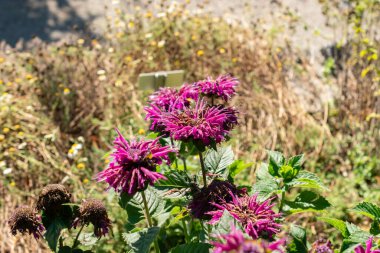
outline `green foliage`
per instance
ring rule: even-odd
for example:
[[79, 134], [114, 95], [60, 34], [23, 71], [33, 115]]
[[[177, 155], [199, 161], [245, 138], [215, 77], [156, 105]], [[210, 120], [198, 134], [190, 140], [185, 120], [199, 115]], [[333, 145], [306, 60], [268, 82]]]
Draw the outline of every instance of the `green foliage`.
[[216, 150], [211, 149], [206, 153], [204, 162], [207, 170], [212, 173], [214, 174], [221, 175], [225, 179], [228, 175], [229, 171], [228, 172], [228, 168], [234, 161], [234, 154], [230, 145], [226, 147], [220, 147]]
[[145, 253], [149, 252], [150, 247], [153, 242], [157, 236], [159, 232], [160, 228], [158, 227], [151, 227], [149, 228], [145, 228], [133, 233], [123, 233], [123, 237], [128, 246], [131, 248], [128, 252], [133, 253]]
[[349, 236], [349, 232], [347, 228], [346, 223], [342, 220], [337, 219], [333, 218], [325, 217], [320, 217], [317, 219], [325, 222], [333, 226], [334, 227], [339, 230], [343, 237], [346, 238]]
[[190, 244], [186, 244], [180, 245], [171, 250], [171, 253], [191, 253], [195, 252], [204, 253], [209, 253], [209, 251], [211, 247], [211, 245], [206, 243], [188, 243]]
[[291, 225], [290, 230], [290, 234], [292, 238], [292, 241], [289, 243], [287, 252], [292, 253], [308, 253], [307, 243], [306, 232], [302, 227], [295, 225]]
[[308, 211], [319, 212], [317, 211], [322, 211], [327, 208], [331, 206], [331, 204], [323, 197], [314, 192], [310, 191], [303, 191], [296, 197], [294, 201], [292, 201], [284, 200], [284, 205], [283, 210], [286, 212], [292, 213], [296, 213]]

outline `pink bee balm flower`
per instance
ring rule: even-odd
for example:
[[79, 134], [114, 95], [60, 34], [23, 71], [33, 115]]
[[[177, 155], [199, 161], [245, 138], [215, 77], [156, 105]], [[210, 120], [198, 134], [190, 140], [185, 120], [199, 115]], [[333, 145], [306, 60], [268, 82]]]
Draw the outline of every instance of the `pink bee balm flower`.
[[160, 108], [166, 110], [164, 111], [168, 111], [171, 106], [175, 103], [179, 96], [177, 90], [173, 88], [165, 87], [167, 88], [161, 88], [157, 91], [151, 95], [149, 96], [149, 100], [152, 105], [155, 105]]
[[261, 203], [257, 200], [257, 194], [250, 196], [245, 196], [239, 197], [231, 193], [232, 197], [232, 201], [227, 203], [220, 204], [214, 203], [214, 205], [220, 210], [208, 212], [212, 216], [210, 224], [214, 224], [219, 221], [223, 214], [224, 210], [228, 211], [234, 218], [242, 224], [245, 229], [246, 233], [254, 239], [265, 236], [265, 237], [272, 238], [274, 234], [279, 233], [281, 225], [276, 222], [277, 218], [281, 217], [281, 213], [276, 213], [272, 210], [273, 204], [270, 203], [273, 198], [267, 200]]
[[193, 141], [204, 146], [209, 146], [212, 142], [219, 143], [225, 139], [228, 135], [231, 127], [226, 127], [226, 122], [231, 116], [233, 112], [225, 108], [221, 108], [216, 106], [211, 107], [206, 104], [204, 100], [197, 100], [194, 106], [190, 107], [186, 107], [182, 110], [178, 110], [165, 114], [162, 118], [162, 122], [165, 126], [165, 130], [170, 133], [170, 136], [176, 140], [187, 141]]
[[202, 94], [203, 94], [210, 97], [219, 97], [227, 101], [234, 95], [236, 94], [235, 87], [239, 84], [238, 80], [230, 75], [223, 75], [216, 78], [218, 79], [213, 80], [213, 79], [209, 77], [205, 80], [197, 82], [195, 85], [198, 86]]
[[271, 243], [263, 240], [256, 240], [246, 239], [241, 231], [232, 226], [232, 230], [230, 234], [222, 235], [218, 237], [225, 242], [210, 242], [214, 247], [214, 253], [243, 253], [247, 252], [254, 253], [262, 253], [271, 252], [284, 253], [285, 251], [284, 249], [286, 240], [282, 239]]
[[132, 196], [138, 191], [142, 191], [146, 188], [148, 184], [153, 185], [155, 181], [166, 178], [161, 174], [156, 171], [156, 166], [162, 163], [163, 160], [170, 164], [168, 153], [172, 152], [176, 152], [175, 150], [159, 144], [158, 139], [152, 140], [133, 140], [129, 141], [125, 140], [121, 133], [116, 129], [118, 135], [114, 142], [115, 151], [112, 153], [113, 161], [109, 164], [108, 168], [101, 172], [97, 176], [97, 181], [106, 181], [109, 185], [109, 188], [113, 188], [118, 192], [125, 192]]
[[184, 84], [180, 90], [179, 91], [179, 95], [182, 99], [185, 106], [189, 106], [191, 101], [195, 101], [198, 100], [200, 92], [200, 90], [197, 86], [189, 84]]
[[370, 237], [366, 242], [366, 248], [365, 248], [361, 245], [357, 246], [354, 250], [355, 250], [355, 253], [380, 253], [380, 249], [372, 250], [371, 251], [373, 242], [373, 237]]

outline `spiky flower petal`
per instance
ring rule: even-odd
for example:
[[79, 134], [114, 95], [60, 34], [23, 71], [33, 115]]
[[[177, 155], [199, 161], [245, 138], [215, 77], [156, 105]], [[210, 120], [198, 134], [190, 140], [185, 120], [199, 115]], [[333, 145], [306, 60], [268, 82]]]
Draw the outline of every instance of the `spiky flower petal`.
[[273, 235], [279, 232], [281, 225], [277, 223], [276, 219], [277, 220], [282, 214], [276, 213], [271, 209], [275, 204], [271, 204], [272, 198], [260, 203], [257, 199], [257, 194], [250, 196], [245, 196], [239, 197], [231, 193], [232, 201], [228, 203], [221, 203], [223, 204], [213, 203], [219, 209], [208, 213], [213, 216], [209, 224], [214, 224], [219, 221], [223, 214], [224, 210], [228, 211], [236, 220], [240, 222], [245, 229], [246, 233], [254, 239], [261, 237], [272, 239]]
[[214, 106], [212, 107], [208, 106], [204, 100], [197, 100], [194, 107], [186, 107], [182, 110], [178, 110], [168, 113], [163, 116], [162, 121], [165, 126], [165, 130], [170, 133], [170, 136], [176, 140], [185, 141], [191, 141], [206, 146], [210, 145], [212, 143], [219, 143], [227, 137], [231, 129], [226, 127], [226, 121], [229, 119], [231, 112], [225, 108]]
[[33, 235], [36, 239], [38, 239], [42, 236], [42, 232], [45, 230], [41, 222], [41, 218], [37, 215], [36, 211], [32, 208], [27, 206], [22, 206], [15, 209], [12, 215], [8, 221], [8, 225], [10, 226], [11, 231], [13, 235], [16, 235], [17, 233], [18, 232], [22, 234], [28, 233]]
[[164, 160], [169, 164], [170, 162], [168, 154], [171, 152], [177, 152], [174, 149], [161, 145], [158, 139], [152, 140], [135, 140], [127, 141], [117, 129], [118, 136], [114, 142], [115, 151], [112, 153], [113, 161], [109, 164], [108, 168], [98, 174], [96, 179], [99, 181], [104, 181], [108, 183], [110, 188], [114, 188], [118, 192], [125, 192], [133, 196], [136, 192], [145, 190], [148, 184], [153, 185], [155, 181], [166, 178], [161, 174], [156, 171], [156, 167]]
[[39, 194], [36, 206], [37, 210], [43, 211], [49, 216], [54, 216], [60, 213], [60, 212], [62, 208], [62, 204], [69, 203], [71, 199], [71, 195], [64, 185], [58, 184], [49, 184], [43, 188], [40, 194]]
[[236, 94], [236, 93], [235, 89], [238, 84], [238, 80], [230, 75], [223, 75], [216, 78], [218, 79], [213, 80], [213, 79], [209, 77], [205, 80], [197, 82], [195, 85], [199, 87], [201, 93], [209, 97], [214, 97], [218, 98], [219, 97], [227, 101], [234, 95]]
[[102, 201], [95, 199], [88, 199], [83, 201], [80, 207], [79, 212], [79, 216], [74, 220], [73, 227], [75, 228], [82, 225], [88, 226], [91, 222], [94, 228], [94, 232], [95, 236], [99, 238], [106, 235], [108, 233], [111, 226], [111, 222], [108, 217], [107, 211]]
[[256, 240], [246, 239], [241, 231], [232, 226], [231, 233], [219, 236], [219, 239], [225, 242], [210, 242], [214, 247], [214, 253], [264, 253], [270, 252], [283, 253], [286, 251], [284, 249], [286, 241], [283, 239], [271, 243], [264, 240]]
[[355, 250], [355, 253], [380, 253], [380, 249], [378, 249], [372, 250], [373, 244], [373, 237], [370, 237], [366, 242], [366, 247], [365, 249], [362, 245], [358, 245], [354, 250]]

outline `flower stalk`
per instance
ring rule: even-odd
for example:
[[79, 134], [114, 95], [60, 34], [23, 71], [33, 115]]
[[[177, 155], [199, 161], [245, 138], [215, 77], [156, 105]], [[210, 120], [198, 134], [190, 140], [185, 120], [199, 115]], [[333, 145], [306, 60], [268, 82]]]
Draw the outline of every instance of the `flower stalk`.
[[204, 187], [207, 187], [206, 171], [206, 170], [203, 157], [201, 150], [199, 153], [200, 164], [201, 162], [202, 175], [203, 179]]
[[[150, 215], [148, 205], [144, 191], [141, 191], [141, 195], [143, 200], [147, 222], [149, 226], [149, 227], [153, 227], [153, 223]], [[155, 251], [156, 253], [160, 253], [160, 251], [157, 239], [155, 239], [154, 242]]]

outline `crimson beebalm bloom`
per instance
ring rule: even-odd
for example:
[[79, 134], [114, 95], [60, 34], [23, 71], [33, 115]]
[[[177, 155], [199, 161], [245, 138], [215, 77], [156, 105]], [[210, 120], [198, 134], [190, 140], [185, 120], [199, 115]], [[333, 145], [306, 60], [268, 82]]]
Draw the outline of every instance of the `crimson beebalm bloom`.
[[200, 91], [199, 87], [198, 87], [193, 84], [184, 84], [179, 91], [178, 95], [181, 97], [184, 106], [189, 106], [191, 101], [195, 101], [198, 100]]
[[253, 253], [264, 253], [271, 252], [284, 253], [285, 241], [284, 239], [279, 240], [271, 243], [263, 240], [256, 240], [246, 239], [241, 231], [232, 226], [231, 234], [222, 235], [218, 237], [225, 242], [210, 242], [214, 247], [214, 253], [244, 253], [248, 252]]
[[209, 212], [208, 214], [212, 215], [212, 220], [211, 218], [210, 224], [214, 224], [218, 222], [222, 216], [224, 211], [225, 210], [238, 221], [242, 224], [245, 229], [246, 233], [254, 239], [261, 237], [266, 237], [271, 239], [273, 235], [279, 232], [281, 225], [275, 221], [282, 215], [280, 213], [276, 213], [271, 209], [275, 204], [271, 204], [272, 198], [265, 201], [261, 203], [257, 200], [257, 194], [250, 196], [245, 196], [239, 197], [231, 193], [232, 201], [228, 203], [225, 202], [222, 204], [213, 203], [219, 210]]
[[202, 94], [209, 97], [219, 97], [227, 101], [234, 95], [236, 94], [236, 93], [235, 89], [238, 84], [238, 80], [230, 75], [223, 75], [216, 78], [218, 79], [213, 80], [213, 79], [209, 77], [205, 80], [197, 82], [195, 85], [198, 86]]
[[39, 217], [34, 209], [30, 207], [26, 206], [23, 206], [16, 208], [8, 221], [8, 224], [10, 228], [13, 235], [16, 235], [17, 233], [18, 232], [24, 235], [26, 233], [32, 234], [35, 238], [35, 239], [39, 239], [42, 235], [42, 234], [45, 229], [41, 222], [41, 217]]
[[158, 139], [152, 140], [132, 140], [128, 142], [116, 128], [118, 135], [114, 142], [115, 151], [110, 155], [113, 157], [113, 161], [109, 164], [108, 168], [101, 172], [97, 176], [97, 181], [106, 181], [109, 185], [109, 188], [113, 188], [118, 192], [125, 192], [132, 196], [138, 191], [144, 191], [148, 184], [153, 185], [156, 180], [163, 179], [167, 179], [161, 174], [156, 171], [156, 166], [161, 164], [164, 159], [168, 163], [170, 163], [168, 154], [171, 152], [176, 152], [174, 149], [161, 145]]
[[380, 249], [372, 250], [373, 241], [373, 237], [370, 237], [366, 242], [366, 248], [365, 248], [361, 245], [357, 246], [354, 250], [355, 250], [355, 253], [380, 253]]
[[193, 107], [186, 107], [182, 110], [177, 110], [163, 115], [161, 119], [162, 124], [165, 125], [165, 130], [170, 133], [170, 136], [176, 140], [185, 141], [193, 141], [198, 144], [202, 144], [203, 146], [207, 146], [213, 143], [219, 143], [225, 139], [228, 135], [232, 127], [227, 126], [226, 121], [230, 119], [232, 114], [236, 112], [216, 106], [209, 107], [205, 101], [198, 99]]
[[322, 239], [320, 239], [316, 241], [312, 244], [312, 250], [311, 248], [310, 253], [334, 253], [333, 247], [330, 241], [328, 240], [326, 241]]

